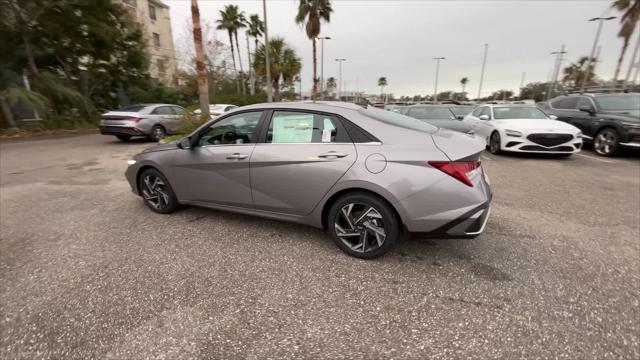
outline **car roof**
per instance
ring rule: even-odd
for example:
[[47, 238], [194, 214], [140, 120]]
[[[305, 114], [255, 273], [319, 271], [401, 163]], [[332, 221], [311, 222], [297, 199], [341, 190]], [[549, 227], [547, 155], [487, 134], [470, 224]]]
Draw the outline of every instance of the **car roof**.
[[534, 104], [482, 104], [477, 107], [485, 106], [492, 107], [492, 108], [511, 107], [533, 108], [537, 108], [538, 107]]
[[245, 106], [238, 108], [238, 110], [257, 109], [271, 109], [275, 108], [296, 109], [303, 109], [338, 113], [343, 112], [356, 111], [363, 108], [362, 106], [352, 103], [332, 101], [298, 101], [294, 102], [282, 102], [262, 103]]
[[640, 93], [634, 92], [624, 93], [626, 92], [594, 92], [590, 93], [587, 92], [583, 93], [571, 93], [564, 96], [587, 96], [591, 97], [610, 96], [639, 96], [640, 94]]

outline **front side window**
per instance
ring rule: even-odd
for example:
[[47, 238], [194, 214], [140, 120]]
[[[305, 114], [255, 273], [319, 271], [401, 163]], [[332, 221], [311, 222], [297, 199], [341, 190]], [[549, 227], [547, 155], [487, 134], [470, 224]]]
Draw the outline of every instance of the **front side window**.
[[577, 97], [565, 97], [551, 102], [552, 107], [555, 109], [572, 109], [570, 110], [576, 109], [576, 107], [578, 99]]
[[471, 115], [475, 117], [479, 117], [482, 112], [484, 108], [483, 107], [479, 107], [475, 109], [471, 114]]
[[539, 109], [535, 107], [495, 107], [494, 110], [494, 117], [496, 120], [501, 119], [547, 119], [547, 116]]
[[580, 97], [577, 102], [577, 109], [586, 108], [593, 108], [593, 105], [589, 99], [584, 97]]
[[255, 143], [256, 129], [263, 111], [257, 111], [238, 114], [228, 117], [214, 123], [205, 130], [200, 137], [198, 143], [200, 146], [213, 145], [219, 145], [242, 144]]
[[155, 108], [152, 113], [152, 114], [157, 115], [174, 115], [174, 113], [170, 106], [161, 106], [156, 108]]
[[409, 116], [419, 119], [430, 120], [435, 120], [440, 119], [447, 120], [451, 119], [453, 115], [452, 115], [451, 111], [447, 108], [439, 107], [418, 107], [416, 108], [411, 108], [409, 111]]
[[178, 115], [182, 115], [184, 112], [185, 111], [184, 108], [177, 106], [173, 106], [172, 108], [175, 114]]
[[485, 115], [489, 117], [490, 120], [491, 118], [491, 111], [489, 107], [482, 107], [480, 112], [480, 116]]
[[471, 112], [472, 108], [470, 107], [453, 107], [449, 109], [454, 113], [455, 116], [465, 116], [469, 114]]
[[640, 110], [640, 95], [608, 95], [606, 96], [600, 96], [596, 98], [596, 100], [600, 108], [605, 111], [615, 111], [636, 110]]
[[292, 143], [319, 143], [346, 142], [345, 138], [346, 134], [342, 134], [342, 130], [338, 129], [331, 116], [319, 114], [299, 112], [274, 111], [269, 127], [266, 140], [267, 143], [281, 144]]

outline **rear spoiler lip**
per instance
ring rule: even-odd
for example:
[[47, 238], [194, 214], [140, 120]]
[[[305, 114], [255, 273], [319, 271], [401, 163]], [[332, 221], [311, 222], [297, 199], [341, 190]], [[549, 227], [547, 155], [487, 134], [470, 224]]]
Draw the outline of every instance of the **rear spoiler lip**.
[[[436, 132], [430, 134], [431, 139], [436, 148], [442, 152], [448, 160], [453, 162], [464, 161], [480, 161], [480, 156], [484, 150], [484, 148], [478, 148], [478, 151], [467, 155], [460, 158], [452, 159], [450, 155], [443, 149], [438, 145], [438, 143], [434, 137], [439, 132], [444, 129], [438, 128]], [[469, 136], [471, 135], [459, 132], [465, 135]], [[445, 130], [446, 131], [454, 131], [452, 130]]]

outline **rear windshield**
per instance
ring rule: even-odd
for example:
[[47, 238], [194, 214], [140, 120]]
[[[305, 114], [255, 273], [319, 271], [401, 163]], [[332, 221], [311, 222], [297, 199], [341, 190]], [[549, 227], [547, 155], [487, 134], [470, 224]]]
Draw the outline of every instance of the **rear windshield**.
[[372, 108], [367, 108], [358, 110], [359, 113], [365, 116], [378, 121], [408, 129], [429, 133], [434, 133], [438, 128], [427, 123], [414, 118], [403, 115], [395, 112], [382, 110], [376, 108]]
[[142, 110], [142, 109], [146, 107], [145, 105], [130, 105], [132, 106], [127, 106], [119, 109], [115, 111], [137, 112], [138, 112]]

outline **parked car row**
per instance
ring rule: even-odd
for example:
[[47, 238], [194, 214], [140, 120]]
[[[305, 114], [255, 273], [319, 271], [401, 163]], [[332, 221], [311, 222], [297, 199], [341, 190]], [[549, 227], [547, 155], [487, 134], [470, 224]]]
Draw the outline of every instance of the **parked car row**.
[[[102, 134], [115, 136], [122, 141], [127, 141], [134, 137], [146, 137], [154, 141], [158, 141], [167, 135], [176, 134], [183, 121], [184, 108], [180, 106], [171, 104], [139, 104], [129, 106], [116, 110], [103, 112], [99, 128]], [[224, 113], [237, 108], [237, 106], [228, 104], [210, 104], [210, 118], [214, 119]], [[198, 117], [202, 110], [198, 109], [191, 114]]]

